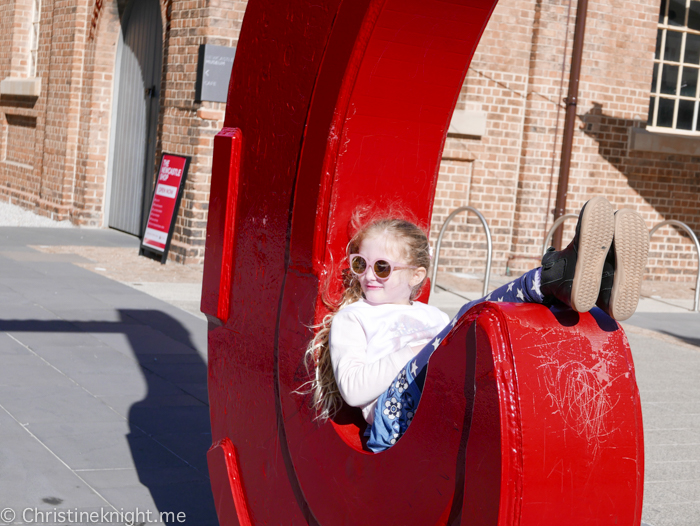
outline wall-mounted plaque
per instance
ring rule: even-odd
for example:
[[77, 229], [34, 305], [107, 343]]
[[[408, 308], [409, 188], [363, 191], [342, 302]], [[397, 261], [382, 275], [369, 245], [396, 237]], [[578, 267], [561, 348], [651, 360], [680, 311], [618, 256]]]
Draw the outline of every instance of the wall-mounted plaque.
[[227, 99], [228, 89], [236, 48], [206, 44], [202, 44], [199, 49], [198, 70], [196, 88], [196, 101], [203, 101], [226, 102]]

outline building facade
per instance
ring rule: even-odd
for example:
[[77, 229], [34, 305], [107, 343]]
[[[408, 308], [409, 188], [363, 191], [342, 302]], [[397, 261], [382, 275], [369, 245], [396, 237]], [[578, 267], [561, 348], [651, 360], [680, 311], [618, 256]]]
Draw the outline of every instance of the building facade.
[[198, 263], [203, 259], [207, 206], [214, 136], [222, 126], [225, 103], [196, 101], [197, 61], [201, 43], [235, 48], [246, 3], [232, 0], [11, 0], [0, 5], [0, 197], [55, 219], [68, 219], [78, 225], [115, 228], [139, 235], [142, 229], [161, 151], [186, 156], [192, 159], [171, 246], [170, 258], [187, 263]]
[[[567, 213], [576, 212], [591, 194], [605, 194], [616, 208], [630, 207], [640, 211], [649, 228], [669, 218], [686, 223], [694, 232], [700, 231], [700, 143], [697, 82], [700, 42], [700, 9], [697, 2], [654, 0], [589, 0], [567, 201]], [[446, 143], [434, 211], [432, 233], [434, 238], [450, 211], [466, 205], [479, 209], [489, 222], [493, 237], [495, 274], [518, 274], [539, 264], [546, 235], [552, 224], [558, 180], [566, 96], [577, 5], [576, 1], [502, 0], [495, 10], [470, 66], [455, 114], [455, 121], [471, 121], [472, 125], [453, 126]], [[693, 243], [681, 229], [662, 226], [652, 238], [647, 278], [694, 281], [698, 265]], [[461, 215], [445, 236], [440, 268], [482, 276], [485, 264], [486, 244], [482, 228], [475, 218]], [[572, 238], [575, 219], [566, 223], [564, 240]]]
[[[191, 156], [192, 160], [169, 257], [184, 263], [201, 263], [203, 256], [214, 136], [223, 124], [225, 103], [197, 101], [198, 55], [201, 44], [235, 48], [247, 2], [235, 0], [7, 0], [0, 7], [0, 197], [42, 214], [87, 226], [116, 228], [138, 235], [142, 228], [161, 152]], [[700, 133], [697, 82], [700, 65], [700, 13], [692, 0], [590, 0], [589, 5], [566, 211], [577, 211], [590, 194], [605, 194], [615, 206], [639, 209], [649, 227], [669, 218], [682, 221], [700, 231]], [[490, 225], [494, 244], [494, 273], [514, 275], [538, 265], [544, 239], [551, 224], [556, 192], [576, 4], [574, 0], [501, 0], [484, 34], [465, 79], [443, 155], [434, 210], [432, 240], [451, 211], [465, 205], [481, 210]], [[473, 215], [456, 217], [443, 242], [441, 270], [480, 275], [485, 265], [485, 235]], [[653, 278], [691, 281], [698, 266], [693, 246], [683, 231], [665, 226], [653, 237], [649, 271]], [[566, 225], [565, 239], [572, 235], [574, 220]]]

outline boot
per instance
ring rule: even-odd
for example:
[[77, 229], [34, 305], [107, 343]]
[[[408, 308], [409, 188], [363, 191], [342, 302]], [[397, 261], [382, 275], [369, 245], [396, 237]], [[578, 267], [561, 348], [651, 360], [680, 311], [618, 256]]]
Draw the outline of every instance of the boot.
[[550, 304], [557, 300], [567, 305], [578, 312], [586, 312], [593, 307], [599, 295], [603, 268], [613, 238], [614, 226], [614, 215], [612, 205], [603, 197], [598, 196], [591, 199], [585, 204], [579, 215], [574, 238], [566, 248], [558, 252], [551, 246], [542, 259], [541, 284], [541, 292], [545, 297], [544, 304]]
[[619, 321], [626, 320], [634, 314], [640, 297], [641, 287], [649, 249], [649, 236], [645, 222], [637, 212], [629, 209], [623, 209], [616, 212], [614, 218], [614, 237], [612, 245], [605, 262], [601, 282], [601, 286], [596, 305], [613, 318]]
[[605, 260], [602, 273], [600, 291], [595, 305], [600, 308], [610, 316], [611, 316], [609, 307], [615, 272], [615, 240], [614, 237], [612, 243]]

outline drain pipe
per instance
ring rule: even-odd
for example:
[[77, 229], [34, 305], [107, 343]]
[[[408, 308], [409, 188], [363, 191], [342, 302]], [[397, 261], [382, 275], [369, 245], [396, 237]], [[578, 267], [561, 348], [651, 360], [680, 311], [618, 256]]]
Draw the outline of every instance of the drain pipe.
[[[588, 0], [578, 0], [569, 82], [567, 98], [565, 99], [566, 105], [565, 121], [563, 134], [559, 177], [554, 215], [554, 222], [566, 213], [566, 204], [572, 147], [576, 115], [580, 73], [583, 49]], [[554, 246], [559, 250], [561, 249], [563, 228], [559, 228], [554, 235]]]

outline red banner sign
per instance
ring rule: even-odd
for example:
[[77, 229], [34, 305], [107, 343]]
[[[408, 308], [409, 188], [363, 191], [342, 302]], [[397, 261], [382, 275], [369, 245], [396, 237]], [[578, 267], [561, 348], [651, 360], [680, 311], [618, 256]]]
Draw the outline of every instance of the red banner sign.
[[169, 154], [163, 154], [147, 224], [142, 243], [144, 247], [160, 252], [165, 252], [169, 239], [178, 206], [178, 198], [185, 175], [188, 158]]

